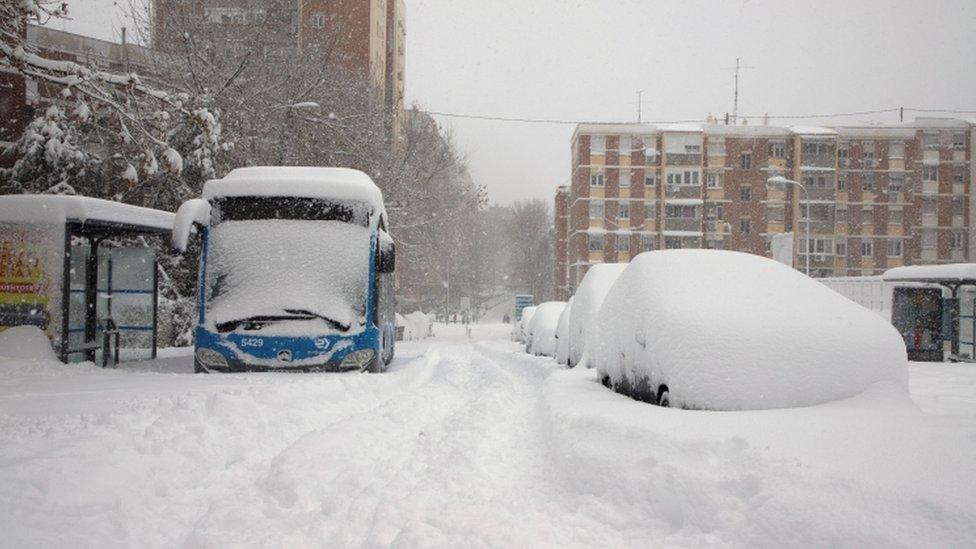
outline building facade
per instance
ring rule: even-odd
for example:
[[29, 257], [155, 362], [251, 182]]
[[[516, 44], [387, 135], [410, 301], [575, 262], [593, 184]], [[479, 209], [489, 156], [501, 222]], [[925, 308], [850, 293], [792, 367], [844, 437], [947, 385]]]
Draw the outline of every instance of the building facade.
[[394, 113], [402, 113], [404, 89], [405, 53], [405, 6], [403, 0], [153, 0], [151, 12], [152, 44], [158, 50], [180, 41], [185, 28], [205, 29], [210, 38], [231, 42], [240, 42], [242, 47], [260, 49], [264, 55], [281, 58], [284, 63], [303, 52], [321, 51], [339, 66], [358, 75], [370, 83], [375, 96]]
[[[676, 248], [728, 249], [772, 257], [771, 240], [780, 233], [794, 233], [793, 265], [803, 271], [809, 255], [810, 274], [815, 277], [873, 275], [895, 266], [970, 261], [974, 252], [971, 238], [974, 123], [969, 121], [941, 118], [920, 118], [905, 124], [861, 127], [794, 127], [703, 125], [579, 124], [572, 138], [572, 183], [556, 192], [556, 248], [554, 283], [559, 299], [571, 295], [591, 264], [603, 262], [625, 262], [642, 251]], [[768, 178], [779, 176], [802, 184], [807, 196], [796, 186], [767, 185]], [[558, 216], [566, 210], [565, 222]]]

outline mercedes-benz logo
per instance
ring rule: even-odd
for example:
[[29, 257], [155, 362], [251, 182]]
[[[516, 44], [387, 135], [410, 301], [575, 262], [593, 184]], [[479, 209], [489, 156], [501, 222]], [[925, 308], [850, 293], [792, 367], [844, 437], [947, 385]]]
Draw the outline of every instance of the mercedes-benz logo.
[[277, 360], [284, 362], [290, 362], [292, 359], [292, 352], [287, 349], [282, 349], [277, 354]]

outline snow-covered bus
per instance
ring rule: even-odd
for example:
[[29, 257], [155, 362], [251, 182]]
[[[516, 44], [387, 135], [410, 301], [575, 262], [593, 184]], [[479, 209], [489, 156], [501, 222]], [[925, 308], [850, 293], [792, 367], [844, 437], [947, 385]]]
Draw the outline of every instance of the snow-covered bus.
[[253, 167], [234, 170], [222, 179], [206, 182], [202, 198], [189, 201], [180, 208], [175, 222], [174, 245], [185, 249], [192, 225], [200, 226], [201, 245], [197, 326], [195, 330], [195, 370], [199, 372], [276, 371], [384, 371], [393, 358], [395, 333], [394, 288], [395, 251], [380, 190], [366, 174], [354, 170], [335, 168]]

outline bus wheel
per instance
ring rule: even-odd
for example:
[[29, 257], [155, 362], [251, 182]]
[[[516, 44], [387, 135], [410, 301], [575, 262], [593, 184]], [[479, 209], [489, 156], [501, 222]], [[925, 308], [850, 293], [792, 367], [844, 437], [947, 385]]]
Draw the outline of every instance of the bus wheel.
[[667, 386], [662, 385], [659, 389], [658, 394], [657, 404], [662, 407], [670, 407], [670, 401], [669, 390]]

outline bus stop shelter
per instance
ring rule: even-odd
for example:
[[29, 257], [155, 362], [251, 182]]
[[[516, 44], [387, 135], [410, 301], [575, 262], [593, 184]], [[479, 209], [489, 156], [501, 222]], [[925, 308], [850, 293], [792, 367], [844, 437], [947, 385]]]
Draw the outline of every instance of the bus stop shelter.
[[18, 325], [34, 325], [45, 331], [63, 362], [90, 360], [105, 364], [121, 360], [155, 358], [157, 344], [158, 270], [154, 251], [146, 237], [171, 237], [174, 217], [172, 213], [89, 197], [53, 195], [0, 195], [0, 329]]
[[[976, 263], [955, 264], [907, 266], [892, 268], [884, 273], [883, 280], [887, 282], [905, 282], [937, 284], [948, 290], [951, 297], [945, 300], [943, 311], [943, 336], [950, 341], [951, 347], [950, 359], [972, 361], [976, 354], [974, 343], [976, 336]], [[967, 359], [960, 352], [963, 338], [971, 349]], [[964, 331], [969, 337], [962, 338]]]

